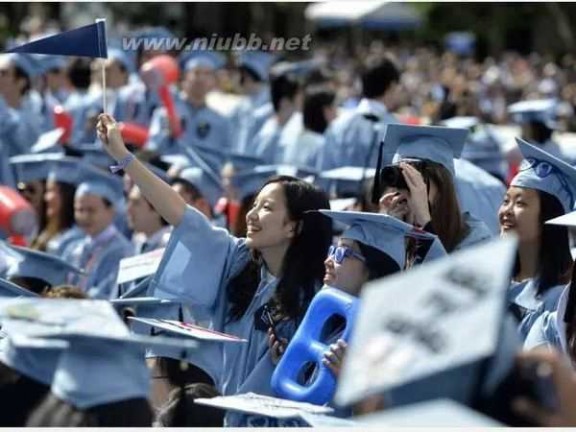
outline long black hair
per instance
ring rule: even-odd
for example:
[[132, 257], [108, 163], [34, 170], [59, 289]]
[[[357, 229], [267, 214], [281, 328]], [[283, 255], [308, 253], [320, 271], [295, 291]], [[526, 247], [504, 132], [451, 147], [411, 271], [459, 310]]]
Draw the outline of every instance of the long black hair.
[[[277, 176], [268, 180], [263, 186], [274, 183], [282, 185], [285, 197], [288, 218], [297, 224], [296, 234], [289, 246], [283, 259], [280, 277], [272, 303], [280, 316], [298, 320], [302, 317], [324, 275], [324, 260], [332, 239], [331, 221], [312, 210], [329, 209], [329, 201], [325, 192], [309, 183], [291, 176]], [[229, 321], [237, 321], [243, 316], [250, 304], [260, 281], [261, 258], [255, 250], [252, 260], [239, 275], [232, 279], [227, 288], [230, 304]]]
[[[564, 208], [558, 199], [551, 194], [538, 190], [540, 201], [539, 224], [541, 230], [537, 272], [538, 280], [537, 293], [541, 295], [551, 288], [568, 282], [573, 261], [570, 250], [568, 230], [567, 227], [554, 225], [545, 224], [546, 221], [565, 214]], [[517, 258], [513, 274], [517, 275], [520, 270], [520, 260]]]

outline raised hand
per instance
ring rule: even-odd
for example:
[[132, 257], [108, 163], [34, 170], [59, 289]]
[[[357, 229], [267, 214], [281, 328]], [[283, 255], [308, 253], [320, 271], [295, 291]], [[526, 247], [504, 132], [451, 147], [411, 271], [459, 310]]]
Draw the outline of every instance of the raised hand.
[[339, 339], [335, 344], [330, 345], [329, 350], [324, 353], [324, 357], [322, 360], [323, 364], [329, 368], [336, 377], [338, 377], [340, 373], [342, 367], [342, 363], [347, 347], [346, 341]]
[[394, 190], [386, 193], [379, 199], [379, 213], [386, 214], [401, 220], [405, 221], [410, 210], [408, 204], [408, 194], [404, 191], [400, 191], [394, 188]]
[[270, 328], [268, 331], [268, 347], [269, 345], [271, 359], [274, 365], [278, 364], [282, 356], [283, 355], [288, 344], [288, 339], [282, 338], [278, 340]]
[[98, 117], [98, 122], [96, 126], [98, 136], [103, 143], [106, 150], [115, 160], [120, 160], [128, 155], [129, 153], [125, 145], [119, 130], [118, 125], [114, 118], [108, 114], [100, 114]]
[[403, 175], [410, 190], [410, 195], [408, 199], [408, 204], [412, 218], [412, 223], [421, 227], [425, 226], [431, 219], [428, 197], [428, 188], [420, 172], [415, 168], [409, 164], [405, 163], [400, 163]]

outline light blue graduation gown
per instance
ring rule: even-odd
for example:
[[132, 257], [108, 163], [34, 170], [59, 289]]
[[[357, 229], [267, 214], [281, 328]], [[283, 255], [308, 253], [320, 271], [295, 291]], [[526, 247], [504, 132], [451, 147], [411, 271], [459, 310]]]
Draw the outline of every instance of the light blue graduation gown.
[[59, 360], [62, 353], [62, 349], [49, 349], [27, 348], [16, 347], [7, 337], [0, 340], [0, 362], [1, 362], [23, 375], [47, 386], [50, 386]]
[[275, 116], [269, 118], [255, 136], [247, 154], [260, 158], [264, 164], [274, 165], [283, 163], [285, 152], [288, 146], [293, 146], [302, 130], [302, 114], [298, 112], [294, 112], [284, 125], [280, 125]]
[[75, 242], [85, 237], [84, 233], [78, 226], [74, 226], [69, 229], [65, 231], [58, 234], [48, 241], [47, 245], [46, 252], [57, 256], [62, 257], [67, 249], [71, 245]]
[[171, 137], [169, 123], [166, 109], [162, 107], [157, 108], [153, 114], [149, 130], [149, 137], [146, 148], [161, 154], [168, 154], [179, 153], [178, 144], [186, 146], [193, 146], [197, 145], [211, 148], [225, 152], [229, 151], [232, 143], [231, 138], [231, 128], [229, 120], [205, 105], [198, 108], [193, 106], [181, 97], [176, 97], [175, 102], [175, 108], [180, 118], [183, 131], [177, 142]]
[[[246, 339], [247, 343], [202, 344], [201, 348], [191, 354], [190, 361], [207, 372], [213, 377], [220, 392], [225, 395], [237, 394], [247, 382], [268, 382], [272, 375], [268, 373], [254, 377], [254, 372], [262, 367], [259, 362], [265, 361], [268, 354], [267, 333], [255, 328], [255, 314], [274, 294], [277, 280], [262, 269], [262, 280], [244, 316], [239, 321], [229, 322], [228, 317], [229, 302], [227, 288], [229, 283], [250, 261], [250, 252], [243, 239], [231, 236], [227, 230], [213, 226], [207, 218], [189, 205], [180, 224], [175, 227], [158, 270], [150, 282], [148, 294], [155, 297], [172, 299], [189, 306], [188, 311], [197, 322], [207, 327]], [[288, 321], [279, 327], [288, 329], [282, 334], [289, 339], [297, 327]], [[156, 350], [148, 354], [178, 358], [178, 353], [164, 350]]]
[[491, 231], [493, 235], [497, 235], [500, 229], [498, 217], [498, 212], [506, 191], [505, 186], [497, 179], [472, 163], [463, 159], [454, 159], [455, 171], [455, 184], [459, 202], [462, 212], [468, 212], [485, 223]]
[[8, 155], [9, 157], [21, 154], [27, 154], [32, 146], [37, 140], [41, 133], [41, 128], [36, 115], [27, 106], [24, 99], [21, 109], [13, 109], [6, 104], [4, 99], [0, 95], [0, 142], [3, 146], [2, 152]]
[[560, 352], [567, 353], [566, 333], [564, 318], [570, 290], [569, 284], [563, 290], [558, 302], [557, 309], [552, 311], [544, 311], [534, 322], [528, 333], [524, 342], [524, 350], [528, 350], [543, 346], [553, 347]]
[[324, 136], [309, 130], [304, 129], [302, 124], [300, 131], [296, 132], [294, 138], [287, 142], [282, 159], [279, 163], [303, 168], [314, 169], [318, 166], [320, 158], [324, 148], [325, 142]]
[[463, 213], [464, 220], [470, 229], [470, 230], [466, 237], [458, 244], [454, 250], [455, 251], [467, 248], [488, 240], [494, 236], [492, 234], [485, 223], [467, 212]]
[[[454, 252], [473, 246], [490, 239], [492, 235], [485, 224], [468, 213], [464, 213], [463, 216], [465, 222], [468, 226], [470, 230], [464, 239], [455, 247]], [[447, 253], [439, 239], [435, 239], [422, 262], [428, 262], [446, 256]]]
[[266, 85], [254, 94], [244, 97], [229, 117], [232, 129], [232, 148], [235, 152], [243, 154], [247, 152], [250, 143], [265, 121], [269, 118], [273, 111], [270, 99], [269, 88]]
[[509, 302], [519, 308], [522, 314], [522, 317], [518, 327], [519, 334], [524, 341], [538, 317], [547, 312], [551, 312], [557, 309], [560, 296], [565, 286], [559, 285], [551, 287], [542, 295], [537, 295], [537, 279], [530, 279], [520, 282], [512, 282], [508, 292], [508, 296]]
[[109, 299], [115, 292], [116, 283], [120, 260], [133, 254], [133, 245], [116, 229], [115, 225], [111, 225], [94, 238], [86, 236], [72, 244], [65, 253], [64, 259], [80, 268], [89, 271], [85, 277], [75, 276], [72, 283], [81, 284], [91, 298], [100, 299]]
[[[367, 99], [362, 99], [357, 107], [352, 111], [341, 115], [335, 119], [325, 132], [326, 143], [318, 164], [318, 170], [328, 170], [344, 166], [355, 166], [364, 167], [369, 159], [369, 167], [376, 167], [378, 152], [378, 141], [377, 137], [381, 137], [387, 124], [398, 123], [397, 119], [380, 103]], [[364, 116], [373, 116], [378, 119], [375, 123]]]

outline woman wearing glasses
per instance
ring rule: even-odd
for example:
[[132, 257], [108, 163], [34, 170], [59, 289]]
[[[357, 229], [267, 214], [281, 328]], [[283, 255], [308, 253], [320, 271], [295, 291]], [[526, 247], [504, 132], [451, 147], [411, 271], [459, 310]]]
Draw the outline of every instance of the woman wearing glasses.
[[[346, 225], [347, 229], [341, 235], [336, 245], [330, 246], [325, 263], [324, 285], [339, 289], [354, 297], [360, 296], [362, 288], [367, 282], [382, 278], [405, 269], [410, 261], [409, 253], [406, 249], [406, 239], [418, 239], [428, 242], [439, 242], [436, 236], [420, 230], [393, 217], [382, 214], [346, 211], [328, 211], [322, 210], [321, 213], [335, 221]], [[330, 350], [326, 352], [323, 362], [335, 375], [339, 375], [342, 360], [346, 347], [345, 341], [339, 339], [344, 328], [336, 326], [328, 337], [328, 343], [332, 343]], [[278, 341], [270, 331], [269, 339], [273, 361], [277, 362], [285, 349], [285, 341]]]
[[[485, 223], [477, 219], [468, 213], [462, 213], [456, 192], [454, 158], [458, 158], [462, 150], [468, 131], [463, 129], [439, 127], [396, 125], [387, 126], [381, 150], [381, 161], [385, 164], [397, 163], [399, 165], [388, 165], [381, 169], [379, 164], [373, 194], [373, 201], [379, 201], [380, 212], [397, 217], [437, 235], [448, 253], [473, 245], [491, 237], [491, 233]], [[433, 258], [435, 254], [429, 254], [428, 259]]]
[[[273, 366], [269, 364], [267, 337], [268, 326], [262, 319], [265, 304], [270, 306], [280, 337], [291, 338], [316, 291], [321, 285], [324, 272], [323, 261], [331, 240], [331, 229], [329, 221], [309, 211], [330, 208], [326, 194], [312, 185], [293, 177], [281, 176], [268, 180], [256, 195], [254, 204], [246, 216], [247, 228], [246, 238], [236, 238], [223, 229], [214, 227], [202, 214], [185, 204], [181, 197], [133, 157], [125, 147], [114, 119], [104, 114], [99, 117], [98, 133], [108, 152], [130, 176], [146, 198], [169, 223], [175, 227], [157, 272], [150, 282], [148, 293], [154, 296], [174, 299], [188, 305], [195, 319], [216, 330], [235, 335], [247, 341], [245, 343], [207, 344], [195, 352], [192, 363], [209, 373], [220, 393], [226, 395], [255, 391], [255, 386], [270, 382]], [[172, 358], [179, 359], [179, 352], [173, 352]], [[156, 318], [178, 319], [164, 315]], [[171, 356], [159, 353], [159, 357]]]
[[513, 273], [509, 296], [511, 310], [520, 321], [519, 332], [524, 339], [535, 321], [543, 312], [555, 310], [563, 288], [569, 280], [572, 264], [567, 227], [562, 226], [546, 225], [546, 221], [570, 212], [575, 203], [574, 199], [576, 191], [576, 170], [561, 160], [517, 138], [518, 145], [524, 159], [519, 172], [510, 183], [499, 212], [501, 236], [515, 234], [519, 241], [517, 258]]

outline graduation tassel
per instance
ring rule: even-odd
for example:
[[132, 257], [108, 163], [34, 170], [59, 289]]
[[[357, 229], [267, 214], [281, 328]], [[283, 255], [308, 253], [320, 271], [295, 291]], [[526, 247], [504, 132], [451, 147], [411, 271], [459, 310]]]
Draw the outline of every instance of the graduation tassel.
[[102, 67], [102, 79], [103, 109], [103, 113], [106, 114], [107, 109], [106, 88], [106, 66], [105, 61], [101, 61]]
[[373, 204], [378, 206], [379, 202], [381, 193], [382, 193], [381, 188], [381, 177], [380, 173], [382, 168], [383, 144], [383, 141], [381, 141], [379, 146], [379, 150], [375, 175], [372, 191], [371, 198]]

